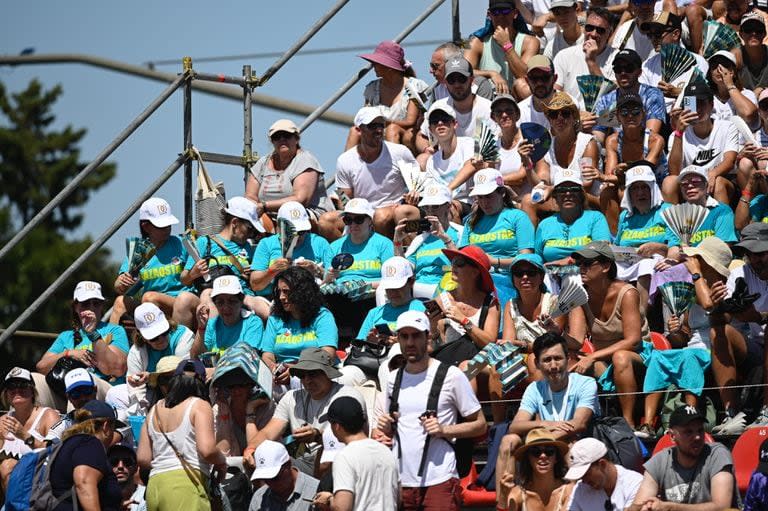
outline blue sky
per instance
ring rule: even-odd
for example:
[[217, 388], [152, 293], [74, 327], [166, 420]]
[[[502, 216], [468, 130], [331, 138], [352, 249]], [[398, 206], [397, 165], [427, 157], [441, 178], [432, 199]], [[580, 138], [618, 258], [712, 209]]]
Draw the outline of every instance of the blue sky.
[[[179, 64], [159, 66], [158, 71], [180, 72], [182, 56], [200, 57], [282, 51], [288, 48], [336, 2], [308, 0], [295, 2], [204, 2], [197, 0], [149, 2], [110, 2], [85, 0], [72, 2], [6, 2], [0, 29], [1, 52], [14, 55], [31, 46], [38, 53], [85, 53], [138, 65], [151, 60], [178, 59]], [[161, 83], [78, 64], [0, 67], [0, 78], [10, 92], [21, 90], [35, 77], [49, 88], [60, 82], [64, 93], [54, 108], [58, 126], [86, 127], [89, 132], [81, 145], [83, 161], [92, 159], [165, 88]], [[182, 148], [182, 93], [176, 93], [108, 160], [118, 164], [117, 178], [92, 197], [83, 227], [77, 234], [99, 235], [175, 158]], [[351, 0], [304, 48], [369, 45], [372, 50], [379, 41], [393, 38], [432, 3], [427, 1], [399, 0]], [[258, 92], [315, 105], [321, 104], [355, 73], [364, 62], [352, 52], [318, 56], [295, 56]], [[193, 141], [200, 150], [238, 155], [242, 153], [242, 104], [193, 92]], [[408, 47], [408, 41], [451, 39], [450, 0], [446, 2], [404, 41], [406, 57], [413, 62], [419, 77], [431, 84], [428, 65], [432, 47]], [[328, 174], [333, 172], [336, 157], [342, 152], [347, 130], [318, 120], [303, 135], [301, 145], [315, 154]], [[253, 147], [261, 156], [269, 150], [266, 130], [277, 118], [288, 117], [300, 125], [302, 118], [255, 106], [253, 110]], [[277, 59], [268, 59], [195, 64], [197, 71], [240, 75], [244, 64], [250, 64], [259, 76]], [[482, 25], [487, 4], [484, 0], [462, 0], [461, 30], [464, 37]], [[208, 165], [214, 179], [224, 181], [228, 196], [243, 194], [242, 168]], [[182, 174], [180, 170], [158, 193], [168, 200], [178, 218], [183, 218]], [[362, 104], [362, 87], [375, 76], [371, 72], [331, 108], [352, 115]], [[107, 243], [116, 260], [124, 256], [124, 237], [138, 234], [138, 214]]]

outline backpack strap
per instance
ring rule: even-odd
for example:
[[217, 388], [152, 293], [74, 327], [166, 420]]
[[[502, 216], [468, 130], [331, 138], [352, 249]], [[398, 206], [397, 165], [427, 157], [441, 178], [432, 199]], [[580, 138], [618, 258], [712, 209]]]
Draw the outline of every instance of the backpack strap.
[[483, 329], [488, 314], [489, 308], [494, 298], [492, 293], [488, 293], [485, 298], [482, 306], [478, 323], [478, 328]]
[[[429, 393], [427, 401], [427, 412], [433, 412], [437, 415], [437, 410], [438, 402], [441, 390], [448, 371], [451, 366], [438, 362], [438, 366]], [[418, 472], [418, 476], [422, 477], [427, 460], [427, 456], [431, 438], [428, 434], [425, 441]]]
[[209, 242], [211, 240], [219, 246], [228, 256], [230, 261], [238, 270], [241, 276], [245, 276], [246, 272], [245, 270], [234, 254], [225, 247], [224, 244], [214, 237], [209, 236]]
[[[401, 387], [404, 370], [403, 366], [397, 370], [392, 392], [390, 399], [389, 414], [394, 418], [393, 414], [399, 412], [399, 404], [398, 402], [400, 389]], [[393, 439], [397, 439], [398, 453], [397, 452], [398, 459], [401, 459], [402, 455], [398, 432], [394, 423], [393, 432]]]

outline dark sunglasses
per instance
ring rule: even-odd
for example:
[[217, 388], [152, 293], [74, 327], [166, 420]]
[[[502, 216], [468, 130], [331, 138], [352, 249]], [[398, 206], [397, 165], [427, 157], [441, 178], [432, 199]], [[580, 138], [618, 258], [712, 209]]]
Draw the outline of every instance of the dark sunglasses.
[[493, 16], [506, 15], [510, 14], [513, 10], [510, 8], [501, 8], [497, 9], [489, 9], [489, 13]]
[[558, 187], [554, 189], [553, 193], [556, 195], [577, 194], [583, 191], [582, 187], [576, 186], [564, 186], [562, 187]]
[[603, 35], [607, 32], [607, 28], [603, 27], [596, 26], [591, 24], [586, 24], [584, 27], [585, 33], [595, 32], [599, 34], [599, 35]]
[[288, 132], [282, 131], [281, 131], [274, 133], [270, 138], [272, 141], [276, 141], [284, 139], [288, 139], [293, 138], [294, 134]]
[[766, 33], [765, 28], [759, 27], [753, 27], [751, 28], [745, 27], [741, 29], [742, 33], [746, 34], [763, 35]]
[[95, 387], [80, 387], [73, 390], [67, 393], [67, 396], [72, 399], [78, 399], [82, 397], [90, 395], [95, 394], [96, 390]]
[[440, 68], [441, 64], [430, 62], [429, 65], [430, 69], [434, 71], [438, 70]]
[[19, 390], [32, 389], [33, 387], [31, 384], [23, 382], [19, 382], [9, 381], [11, 382], [6, 382], [4, 386], [6, 390]]
[[527, 75], [528, 79], [533, 82], [545, 82], [549, 81], [552, 77], [554, 75], [550, 74], [543, 74], [533, 73]]
[[584, 258], [577, 261], [576, 264], [579, 268], [588, 268], [600, 262], [599, 258], [588, 259]]
[[370, 123], [366, 125], [362, 125], [367, 129], [372, 131], [377, 130], [382, 130], [386, 127], [385, 123], [381, 122], [377, 122], [375, 123]]
[[550, 446], [546, 446], [542, 447], [538, 446], [533, 447], [529, 448], [528, 453], [534, 457], [539, 457], [542, 453], [549, 457], [551, 457], [555, 455], [557, 451], [556, 447]]
[[496, 116], [500, 116], [503, 114], [505, 114], [511, 117], [512, 116], [517, 114], [517, 110], [513, 108], [510, 108], [502, 109], [498, 109], [492, 110], [492, 115]]
[[132, 457], [110, 457], [109, 460], [111, 467], [117, 467], [121, 463], [128, 468], [135, 466], [136, 462]]
[[636, 116], [641, 114], [642, 113], [642, 109], [643, 108], [635, 106], [637, 107], [627, 108], [622, 108], [618, 110], [619, 115], [626, 116]]
[[707, 183], [707, 181], [703, 179], [687, 179], [689, 180], [684, 180], [680, 182], [680, 186], [684, 188], [687, 187], [698, 187], [706, 183]]
[[551, 110], [547, 112], [547, 117], [550, 119], [557, 119], [559, 116], [565, 119], [571, 118], [572, 112], [568, 109], [562, 109], [560, 110]]
[[672, 31], [674, 29], [670, 28], [657, 28], [655, 29], [649, 29], [647, 32], [648, 36], [652, 38], [658, 38], [662, 37], [667, 33]]
[[449, 125], [454, 119], [447, 115], [434, 115], [430, 117], [428, 122], [430, 126], [435, 126], [441, 123]]
[[367, 216], [357, 215], [359, 216], [344, 215], [342, 219], [345, 225], [350, 225], [355, 224], [359, 225], [363, 224], [368, 217]]
[[469, 78], [463, 75], [454, 73], [455, 74], [453, 74], [446, 78], [446, 82], [451, 85], [456, 84], [454, 83], [465, 84], [467, 81], [468, 79]]
[[613, 69], [615, 73], [631, 73], [637, 70], [638, 69], [634, 66], [620, 65], [614, 65]]
[[[564, 15], [565, 14], [570, 11], [571, 11], [572, 8], [566, 7], [556, 7], [551, 9], [551, 12], [556, 16]], [[575, 10], [575, 8], [572, 9]]]
[[534, 277], [543, 273], [539, 270], [535, 269], [520, 269], [518, 270], [512, 270], [511, 272], [514, 277], [521, 278], [526, 276], [530, 277]]

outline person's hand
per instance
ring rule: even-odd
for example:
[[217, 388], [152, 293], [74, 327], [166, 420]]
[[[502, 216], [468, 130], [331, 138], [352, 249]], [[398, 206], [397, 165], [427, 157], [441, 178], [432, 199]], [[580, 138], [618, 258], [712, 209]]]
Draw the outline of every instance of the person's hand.
[[585, 356], [580, 356], [579, 360], [569, 371], [574, 372], [580, 374], [585, 374], [589, 372], [592, 368], [594, 364], [595, 360], [591, 355], [583, 355]]
[[441, 223], [438, 217], [430, 215], [424, 218], [430, 222], [430, 233], [434, 236], [441, 240], [447, 236]]
[[379, 431], [387, 437], [391, 437], [396, 423], [399, 417], [399, 412], [394, 412], [391, 414], [383, 414], [378, 418], [377, 423], [377, 427]]
[[717, 176], [717, 175], [713, 170], [709, 170], [711, 171], [708, 171], [708, 176], [707, 180], [708, 186], [707, 191], [710, 196], [714, 195]]
[[320, 267], [314, 262], [310, 260], [306, 259], [302, 259], [300, 260], [294, 261], [294, 265], [305, 269], [315, 276], [320, 275], [321, 271]]
[[420, 200], [420, 195], [418, 191], [414, 190], [403, 195], [403, 203], [412, 206], [417, 207]]
[[69, 357], [79, 361], [89, 367], [93, 367], [96, 361], [92, 351], [88, 350], [80, 349], [73, 349], [69, 351]]
[[117, 281], [116, 290], [119, 294], [123, 294], [135, 284], [139, 281], [127, 272], [119, 274]]
[[658, 272], [664, 271], [679, 263], [677, 261], [670, 259], [664, 259], [657, 262], [654, 266], [654, 270]]
[[496, 95], [503, 94], [509, 94], [509, 87], [506, 81], [502, 75], [495, 71], [491, 71], [491, 80], [496, 90]]
[[274, 383], [278, 385], [288, 385], [290, 381], [290, 376], [289, 367], [286, 365], [284, 370], [279, 373], [274, 373]]
[[444, 437], [444, 432], [443, 427], [438, 421], [437, 416], [422, 416], [420, 419], [422, 425], [427, 435], [437, 438]]
[[23, 426], [15, 417], [6, 414], [0, 418], [0, 428], [6, 435], [11, 434], [15, 436], [20, 439], [24, 440], [29, 435], [24, 431]]
[[476, 172], [483, 169], [488, 167], [488, 162], [485, 161], [481, 159], [477, 159], [473, 157], [469, 159], [469, 161], [473, 168], [475, 172]]
[[652, 257], [654, 254], [658, 253], [659, 245], [665, 248], [665, 245], [657, 243], [651, 242], [646, 242], [637, 247], [637, 252], [641, 257], [648, 258]]
[[585, 181], [594, 181], [592, 180], [602, 181], [602, 175], [597, 168], [593, 165], [586, 165], [582, 167], [581, 166], [582, 178]]
[[715, 307], [721, 303], [727, 296], [728, 292], [727, 287], [725, 283], [721, 281], [717, 281], [710, 286], [710, 299]]
[[671, 124], [675, 130], [683, 132], [693, 123], [698, 119], [698, 113], [689, 111], [690, 110], [674, 109], [670, 112]]
[[662, 501], [656, 497], [652, 497], [644, 502], [641, 507], [641, 511], [667, 511], [671, 508], [667, 502]]
[[393, 241], [402, 243], [407, 236], [407, 232], [405, 230], [405, 226], [409, 219], [403, 218], [396, 225], [394, 231]]
[[549, 22], [549, 15], [548, 13], [536, 17], [533, 22], [531, 26], [532, 31], [538, 36], [544, 36], [544, 29]]
[[271, 274], [276, 274], [286, 270], [291, 266], [291, 262], [286, 258], [281, 257], [273, 261], [268, 270]]
[[662, 92], [665, 97], [673, 98], [677, 98], [681, 93], [682, 89], [663, 81], [659, 81], [657, 86]]
[[512, 491], [516, 488], [517, 484], [515, 482], [515, 474], [509, 472], [505, 472], [502, 476], [501, 481], [500, 479], [500, 484], [502, 491], [505, 495], [510, 495]]
[[497, 44], [501, 47], [511, 42], [511, 40], [508, 27], [499, 25], [496, 26], [492, 37]]
[[204, 331], [210, 317], [210, 307], [203, 305], [198, 308], [196, 314], [197, 323], [198, 329]]
[[625, 179], [625, 175], [628, 165], [627, 163], [618, 163], [617, 166], [612, 169], [609, 173], [610, 174], [616, 175], [620, 180], [624, 180]]
[[98, 319], [96, 315], [93, 311], [89, 310], [82, 310], [79, 314], [81, 325], [83, 329], [87, 333], [92, 333], [96, 328], [98, 324]]
[[138, 373], [131, 375], [127, 378], [127, 383], [133, 387], [137, 387], [145, 384], [148, 380], [149, 372], [143, 371]]
[[679, 330], [682, 326], [682, 324], [680, 320], [677, 316], [673, 315], [671, 315], [668, 320], [668, 330], [671, 332]]
[[550, 314], [546, 312], [542, 312], [537, 319], [540, 325], [548, 332], [552, 332], [561, 335], [562, 331], [559, 326], [555, 323]]
[[585, 56], [585, 60], [589, 61], [590, 60], [595, 60], [599, 54], [599, 50], [598, 45], [596, 41], [591, 39], [585, 39], [582, 48]]
[[756, 160], [758, 151], [762, 149], [751, 142], [747, 142], [742, 149], [741, 153], [742, 157], [751, 158], [749, 159]]
[[721, 81], [722, 81], [723, 85], [727, 88], [734, 86], [734, 72], [721, 64], [717, 66], [716, 72], [719, 73]]
[[576, 432], [576, 426], [573, 420], [569, 421], [555, 421], [554, 425], [550, 428], [549, 428], [551, 432], [561, 432], [567, 435], [569, 435]]
[[530, 157], [532, 152], [534, 148], [534, 144], [533, 144], [526, 139], [524, 139], [519, 142], [517, 147], [517, 151], [520, 157], [522, 163], [525, 167], [527, 169], [532, 166], [532, 162]]
[[312, 503], [315, 509], [323, 511], [330, 509], [331, 501], [333, 494], [330, 492], [318, 492], [315, 496]]
[[341, 271], [335, 268], [329, 268], [326, 272], [325, 278], [324, 279], [324, 283], [330, 283], [335, 281], [338, 277]]
[[460, 324], [466, 317], [466, 316], [453, 301], [450, 305], [444, 309], [444, 316], [448, 319], [450, 319]]
[[564, 258], [546, 263], [545, 262], [545, 267], [559, 267], [573, 265], [575, 264], [575, 260], [569, 256]]
[[581, 111], [580, 113], [581, 127], [582, 131], [587, 132], [591, 131], [597, 124], [598, 116], [593, 113], [585, 111]]
[[392, 447], [393, 443], [392, 437], [387, 435], [377, 428], [375, 428], [372, 433], [371, 436], [372, 439], [388, 447]]
[[699, 259], [695, 256], [689, 256], [685, 259], [684, 263], [686, 267], [691, 275], [696, 274], [696, 273], [701, 274], [701, 265]]
[[206, 259], [198, 259], [190, 270], [190, 277], [196, 280], [198, 278], [202, 277], [209, 272], [209, 268]]
[[215, 480], [220, 483], [224, 482], [228, 470], [228, 466], [226, 462], [220, 463], [216, 463], [213, 467], [213, 473]]
[[310, 425], [306, 424], [302, 426], [293, 430], [292, 434], [295, 440], [299, 442], [311, 442], [315, 440], [319, 437], [319, 432], [314, 428]]

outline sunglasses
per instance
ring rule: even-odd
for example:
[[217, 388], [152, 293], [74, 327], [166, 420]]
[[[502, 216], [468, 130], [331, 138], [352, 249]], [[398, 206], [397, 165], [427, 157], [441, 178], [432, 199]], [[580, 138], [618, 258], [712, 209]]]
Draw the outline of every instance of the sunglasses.
[[431, 62], [429, 64], [429, 68], [433, 71], [435, 71], [439, 69], [441, 65], [442, 64]]
[[455, 73], [446, 78], [446, 82], [451, 85], [458, 83], [461, 84], [465, 84], [469, 78], [465, 76], [460, 74], [455, 74]]
[[368, 217], [360, 215], [354, 216], [348, 215], [344, 215], [342, 219], [345, 225], [350, 225], [355, 224], [359, 225], [363, 224]]
[[703, 179], [688, 179], [690, 180], [685, 180], [680, 183], [680, 186], [685, 188], [686, 187], [698, 187], [706, 183], [707, 182]]
[[667, 33], [671, 32], [674, 29], [670, 28], [661, 28], [659, 29], [651, 29], [647, 31], [648, 36], [652, 38], [658, 38], [662, 37]]
[[73, 399], [78, 399], [90, 395], [95, 394], [96, 390], [94, 387], [89, 387], [85, 386], [87, 387], [82, 387], [74, 389], [67, 393], [68, 398]]
[[637, 70], [635, 66], [615, 65], [613, 69], [615, 73], [631, 73]]
[[584, 27], [585, 33], [595, 32], [600, 35], [604, 35], [607, 31], [607, 28], [593, 25], [591, 24], [586, 24]]
[[307, 370], [305, 371], [295, 371], [293, 372], [295, 376], [296, 376], [300, 379], [302, 379], [306, 377], [314, 378], [319, 376], [325, 374], [325, 372], [321, 370]]
[[220, 297], [218, 296], [212, 299], [213, 302], [216, 307], [221, 307], [226, 306], [235, 307], [242, 303], [242, 299], [237, 297]]
[[9, 391], [21, 390], [32, 389], [33, 387], [31, 384], [22, 382], [11, 382], [13, 381], [5, 383], [5, 389]]
[[752, 35], [764, 35], [766, 32], [764, 28], [758, 27], [753, 27], [751, 28], [745, 27], [741, 29], [742, 33]]
[[373, 122], [366, 125], [363, 125], [365, 128], [371, 131], [379, 130], [383, 130], [386, 126], [385, 123], [381, 122], [377, 122], [373, 123]]
[[492, 115], [496, 116], [500, 116], [503, 114], [505, 114], [511, 117], [512, 116], [517, 114], [517, 111], [513, 108], [508, 108], [506, 109], [498, 109], [492, 110]]
[[555, 455], [557, 451], [555, 447], [551, 446], [546, 446], [542, 447], [537, 446], [529, 448], [528, 453], [534, 457], [540, 457], [542, 453], [549, 457], [551, 457]]
[[[556, 7], [551, 9], [551, 12], [556, 16], [557, 16], [563, 15], [571, 11], [572, 8], [566, 7]], [[572, 9], [575, 11], [575, 8]]]
[[555, 189], [553, 193], [556, 195], [577, 194], [582, 192], [584, 190], [578, 186], [573, 186], [571, 187], [559, 187]]
[[596, 258], [592, 259], [581, 259], [575, 263], [580, 268], [588, 268], [600, 262], [600, 259]]
[[641, 114], [642, 112], [642, 108], [640, 107], [634, 107], [630, 108], [622, 108], [618, 110], [619, 115], [626, 116], [637, 116]]
[[445, 115], [434, 115], [429, 118], [429, 126], [435, 126], [441, 123], [446, 124], [444, 125], [449, 125], [454, 119], [449, 116]]
[[282, 131], [280, 131], [275, 133], [269, 138], [273, 141], [275, 141], [293, 138], [294, 134]]
[[568, 119], [572, 117], [572, 112], [568, 109], [563, 109], [559, 110], [551, 110], [547, 112], [547, 117], [550, 119], [557, 119], [558, 116], [564, 119]]
[[521, 269], [519, 270], [512, 270], [511, 272], [514, 277], [521, 278], [526, 276], [530, 277], [534, 277], [543, 273], [539, 270], [535, 269]]
[[528, 79], [533, 82], [545, 82], [549, 81], [552, 77], [552, 74], [541, 74], [533, 73], [527, 75]]
[[111, 467], [117, 467], [121, 463], [128, 468], [134, 467], [137, 461], [130, 457], [110, 457], [109, 460]]
[[512, 12], [512, 8], [500, 8], [498, 9], [490, 9], [489, 12], [492, 16], [508, 15]]

